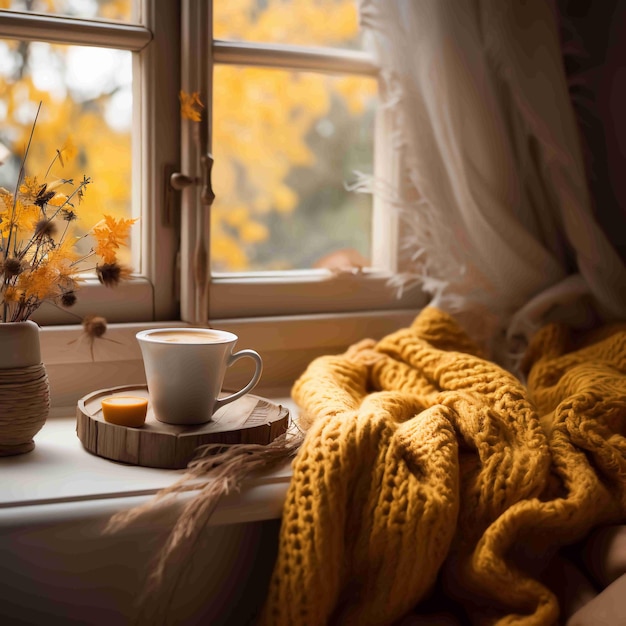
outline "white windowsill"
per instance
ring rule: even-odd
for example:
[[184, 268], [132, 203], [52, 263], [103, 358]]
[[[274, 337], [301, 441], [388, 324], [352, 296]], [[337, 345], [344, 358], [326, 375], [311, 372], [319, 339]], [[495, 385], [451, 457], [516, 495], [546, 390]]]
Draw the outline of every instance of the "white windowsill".
[[[86, 451], [75, 433], [76, 418], [66, 417], [51, 417], [35, 437], [36, 447], [32, 452], [17, 456], [0, 458], [0, 469], [3, 479], [0, 483], [0, 526], [20, 526], [42, 522], [57, 523], [83, 516], [107, 516], [147, 501], [160, 490], [174, 483], [184, 475], [184, 470], [169, 470], [128, 465], [96, 456]], [[250, 479], [241, 491], [223, 497], [209, 524], [218, 525], [276, 519], [280, 517], [291, 472], [289, 461], [282, 467], [262, 476]], [[288, 398], [276, 398], [275, 401], [288, 407], [293, 414], [294, 406]]]

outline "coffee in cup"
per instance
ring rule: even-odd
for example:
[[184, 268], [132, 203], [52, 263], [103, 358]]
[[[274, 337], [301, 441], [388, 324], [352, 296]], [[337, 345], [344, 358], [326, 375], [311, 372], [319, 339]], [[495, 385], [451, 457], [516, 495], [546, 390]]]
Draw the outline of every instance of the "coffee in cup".
[[[155, 418], [164, 423], [184, 425], [205, 423], [210, 421], [215, 411], [252, 390], [259, 381], [262, 371], [262, 359], [256, 351], [248, 349], [233, 352], [238, 336], [226, 331], [204, 328], [163, 328], [140, 331], [136, 336], [142, 352], [150, 401]], [[227, 367], [243, 357], [250, 357], [255, 363], [255, 371], [249, 383], [240, 390], [223, 398], [219, 397]]]

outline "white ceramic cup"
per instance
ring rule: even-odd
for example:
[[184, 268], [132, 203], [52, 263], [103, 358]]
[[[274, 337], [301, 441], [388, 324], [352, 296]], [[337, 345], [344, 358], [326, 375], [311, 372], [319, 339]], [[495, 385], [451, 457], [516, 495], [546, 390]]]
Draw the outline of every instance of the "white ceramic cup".
[[[262, 371], [262, 360], [258, 352], [248, 349], [232, 353], [238, 337], [230, 332], [205, 328], [161, 328], [141, 331], [136, 334], [142, 353], [147, 382], [150, 403], [156, 419], [162, 422], [181, 425], [202, 424], [211, 421], [213, 413], [222, 406], [239, 398], [254, 388], [259, 381]], [[249, 383], [243, 389], [219, 399], [227, 367], [242, 357], [249, 357], [255, 361], [255, 371]]]

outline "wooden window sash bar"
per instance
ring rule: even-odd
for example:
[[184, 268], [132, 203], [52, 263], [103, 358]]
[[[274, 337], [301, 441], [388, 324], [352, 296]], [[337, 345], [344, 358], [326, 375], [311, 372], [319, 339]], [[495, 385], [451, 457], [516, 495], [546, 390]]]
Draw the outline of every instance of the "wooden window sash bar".
[[127, 24], [115, 22], [80, 19], [53, 15], [48, 15], [0, 10], [0, 37], [30, 41], [42, 41], [66, 44], [124, 49], [136, 52], [140, 51], [152, 40], [152, 34], [149, 29], [137, 24]]
[[333, 50], [325, 48], [308, 48], [296, 46], [272, 44], [237, 42], [214, 40], [212, 45], [214, 62], [222, 64], [258, 66], [303, 71], [313, 71], [340, 74], [353, 74], [377, 77], [379, 71], [371, 56], [364, 52], [344, 50]]

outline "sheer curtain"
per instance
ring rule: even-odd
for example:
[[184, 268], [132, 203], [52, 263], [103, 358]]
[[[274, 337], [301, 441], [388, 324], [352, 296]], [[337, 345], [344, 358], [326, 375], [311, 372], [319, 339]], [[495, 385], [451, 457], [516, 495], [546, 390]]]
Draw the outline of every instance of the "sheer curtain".
[[404, 192], [397, 191], [392, 201], [400, 207], [409, 232], [408, 267], [402, 281], [417, 282], [432, 295], [432, 304], [457, 315], [476, 339], [483, 341], [494, 358], [523, 347], [524, 341], [541, 323], [559, 318], [579, 325], [626, 317], [626, 267], [593, 217], [577, 127], [564, 72], [554, 7], [547, 1], [507, 2], [491, 0], [360, 0], [361, 25], [380, 65], [384, 103], [394, 118], [393, 149], [401, 152], [406, 167]]

